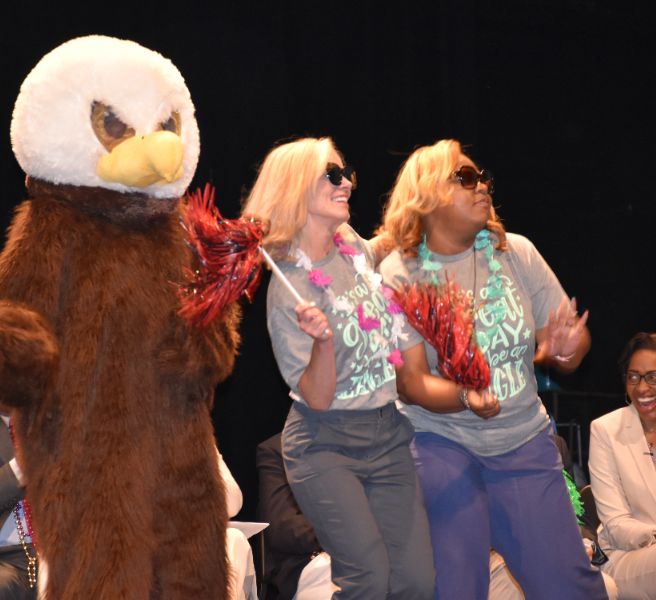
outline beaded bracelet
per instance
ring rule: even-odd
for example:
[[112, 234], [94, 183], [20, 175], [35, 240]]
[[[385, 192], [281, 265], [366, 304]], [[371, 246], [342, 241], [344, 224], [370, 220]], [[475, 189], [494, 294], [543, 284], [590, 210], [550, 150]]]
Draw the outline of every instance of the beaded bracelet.
[[463, 386], [459, 389], [458, 398], [460, 402], [466, 410], [471, 410], [471, 408], [468, 399], [468, 395], [469, 389]]

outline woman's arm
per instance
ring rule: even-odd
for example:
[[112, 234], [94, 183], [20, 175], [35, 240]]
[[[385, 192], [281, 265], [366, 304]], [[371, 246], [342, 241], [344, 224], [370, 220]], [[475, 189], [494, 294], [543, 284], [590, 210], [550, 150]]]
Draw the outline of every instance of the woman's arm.
[[468, 408], [478, 416], [485, 419], [495, 416], [500, 411], [500, 404], [494, 395], [487, 390], [479, 392], [473, 389], [465, 389], [461, 386], [451, 381], [432, 375], [427, 360], [424, 344], [420, 343], [404, 351], [403, 356], [404, 361], [403, 365], [397, 368], [397, 386], [401, 399], [408, 404], [415, 404], [435, 413], [448, 413], [459, 412]]
[[316, 410], [327, 410], [333, 402], [336, 390], [336, 366], [332, 332], [327, 318], [323, 312], [312, 304], [300, 304], [295, 307], [300, 329], [314, 339], [309, 362], [298, 381], [298, 388], [302, 397], [310, 407]]

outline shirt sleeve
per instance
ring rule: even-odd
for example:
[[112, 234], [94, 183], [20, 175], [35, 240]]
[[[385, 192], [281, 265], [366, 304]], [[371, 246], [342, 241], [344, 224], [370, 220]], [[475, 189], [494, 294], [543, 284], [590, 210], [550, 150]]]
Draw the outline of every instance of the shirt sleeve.
[[294, 393], [298, 395], [298, 383], [309, 362], [311, 354], [313, 341], [311, 337], [300, 330], [295, 310], [294, 300], [282, 284], [272, 277], [269, 286], [267, 298], [267, 324], [274, 355], [280, 372], [285, 382]]
[[363, 238], [351, 227], [349, 225], [345, 225], [340, 228], [339, 232], [343, 234], [344, 240], [347, 243], [363, 251], [365, 255], [367, 263], [371, 269], [375, 269], [376, 261], [376, 255], [374, 245], [371, 241]]
[[[410, 275], [399, 251], [395, 250], [380, 263], [379, 270], [383, 280], [383, 285], [396, 291], [402, 290], [404, 286], [411, 283]], [[423, 342], [424, 339], [419, 332], [412, 327], [405, 316], [401, 334], [399, 338], [399, 349], [403, 352]]]
[[526, 288], [531, 300], [532, 312], [537, 330], [547, 326], [549, 311], [557, 309], [562, 300], [568, 297], [555, 274], [531, 241], [523, 236], [515, 234], [508, 234], [510, 258], [512, 262], [519, 262], [516, 266], [520, 269], [521, 280]]

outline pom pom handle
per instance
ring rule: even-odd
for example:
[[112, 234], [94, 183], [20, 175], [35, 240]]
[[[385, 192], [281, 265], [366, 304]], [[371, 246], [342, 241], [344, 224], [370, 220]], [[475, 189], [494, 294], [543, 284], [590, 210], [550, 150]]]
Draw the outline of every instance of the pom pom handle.
[[268, 252], [261, 246], [259, 246], [259, 250], [273, 272], [281, 281], [296, 300], [299, 303], [305, 304], [306, 302], [294, 287], [289, 280], [277, 265]]

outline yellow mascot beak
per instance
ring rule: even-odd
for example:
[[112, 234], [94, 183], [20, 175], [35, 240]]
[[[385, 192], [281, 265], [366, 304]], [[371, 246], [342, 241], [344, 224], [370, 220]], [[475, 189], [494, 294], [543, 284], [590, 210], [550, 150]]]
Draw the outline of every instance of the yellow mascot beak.
[[180, 137], [174, 133], [167, 131], [159, 131], [143, 136], [133, 136], [114, 147], [110, 153], [102, 156], [98, 162], [96, 172], [104, 181], [120, 183], [130, 187], [144, 187], [155, 184], [164, 184], [173, 182], [181, 178], [183, 174], [183, 145]]

